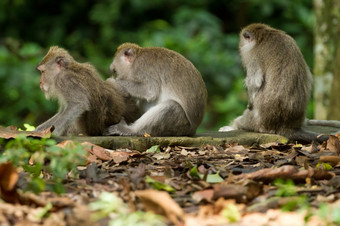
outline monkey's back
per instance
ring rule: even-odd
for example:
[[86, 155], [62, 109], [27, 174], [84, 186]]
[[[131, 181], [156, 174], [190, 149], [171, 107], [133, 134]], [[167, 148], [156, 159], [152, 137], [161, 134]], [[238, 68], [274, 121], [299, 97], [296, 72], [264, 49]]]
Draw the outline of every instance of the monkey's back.
[[151, 47], [149, 48], [143, 48], [142, 54], [146, 56], [141, 59], [150, 59], [150, 61], [145, 63], [153, 62], [153, 66], [148, 68], [153, 71], [145, 71], [145, 75], [158, 73], [159, 83], [164, 85], [160, 88], [167, 92], [172, 96], [176, 98], [175, 100], [182, 106], [194, 130], [196, 130], [203, 118], [207, 97], [207, 93], [204, 81], [200, 73], [190, 61], [180, 54], [174, 51], [160, 47]]
[[270, 39], [262, 41], [256, 48], [258, 53], [259, 64], [262, 65], [264, 77], [264, 85], [257, 94], [255, 106], [257, 106], [261, 116], [261, 122], [266, 130], [277, 132], [292, 129], [296, 129], [302, 126], [305, 116], [306, 109], [311, 90], [312, 77], [307, 65], [301, 53], [294, 40], [282, 31], [278, 31], [270, 34]]
[[73, 68], [73, 82], [74, 86], [77, 86], [82, 88], [84, 94], [88, 100], [89, 105], [87, 109], [80, 118], [79, 124], [83, 125], [83, 129], [86, 135], [102, 135], [105, 129], [111, 125], [118, 123], [120, 121], [121, 117], [125, 110], [125, 104], [122, 96], [111, 84], [104, 81], [103, 80], [92, 65], [85, 63], [82, 64], [78, 63], [78, 66]]

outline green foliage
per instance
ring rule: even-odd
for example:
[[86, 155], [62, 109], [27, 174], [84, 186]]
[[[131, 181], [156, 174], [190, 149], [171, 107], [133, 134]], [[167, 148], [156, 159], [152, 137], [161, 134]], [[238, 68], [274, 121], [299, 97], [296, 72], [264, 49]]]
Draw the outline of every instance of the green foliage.
[[[194, 63], [201, 73], [208, 89], [209, 99], [205, 117], [199, 131], [215, 129], [228, 123], [246, 108], [247, 98], [242, 81], [246, 73], [241, 66], [238, 50], [238, 34], [241, 28], [252, 22], [263, 22], [285, 31], [295, 38], [304, 55], [309, 66], [313, 67], [313, 20], [312, 1], [307, 0], [285, 1], [277, 0], [217, 1], [199, 0], [195, 1], [183, 0], [164, 1], [158, 0], [115, 0], [71, 1], [61, 0], [56, 4], [50, 4], [42, 0], [15, 1], [3, 0], [0, 4], [0, 25], [1, 29], [0, 46], [0, 124], [21, 126], [24, 121], [36, 125], [51, 116], [56, 110], [57, 104], [45, 100], [39, 88], [39, 73], [34, 69], [51, 45], [59, 45], [68, 49], [75, 58], [81, 62], [88, 61], [94, 64], [105, 78], [109, 76], [109, 67], [117, 46], [123, 42], [135, 42], [143, 46], [163, 46], [178, 51]], [[313, 117], [313, 110], [309, 107], [308, 117]]]
[[[85, 152], [80, 144], [74, 145], [66, 145], [66, 148], [62, 148], [56, 145], [55, 141], [51, 139], [40, 139], [27, 138], [23, 133], [14, 139], [9, 141], [5, 146], [5, 151], [0, 154], [0, 163], [6, 162], [10, 162], [17, 167], [21, 167], [30, 175], [26, 189], [38, 193], [46, 189], [51, 190], [59, 194], [64, 192], [64, 188], [62, 182], [71, 170], [75, 170], [77, 166], [85, 164]], [[52, 175], [52, 177], [48, 179], [44, 176], [44, 172]]]
[[21, 44], [12, 39], [5, 39], [5, 45], [0, 45], [0, 94], [1, 98], [0, 105], [0, 124], [5, 125], [16, 125], [20, 127], [24, 121], [30, 124], [34, 124], [42, 113], [42, 109], [51, 114], [56, 109], [53, 104], [45, 100], [45, 98], [39, 87], [39, 83], [40, 77], [38, 71], [35, 69], [43, 53], [41, 48], [37, 45], [32, 43], [27, 43]]
[[160, 145], [155, 145], [146, 150], [146, 153], [160, 153], [161, 152], [160, 149]]
[[290, 179], [285, 180], [281, 179], [276, 179], [274, 183], [274, 185], [278, 187], [278, 189], [276, 193], [276, 196], [281, 197], [288, 197], [292, 196], [297, 195], [296, 188], [294, 182]]
[[162, 183], [153, 179], [149, 176], [146, 176], [146, 177], [145, 181], [152, 187], [157, 190], [163, 190], [169, 192], [175, 192], [175, 189], [169, 185], [168, 185], [164, 183]]
[[229, 205], [225, 206], [221, 213], [221, 215], [229, 220], [229, 222], [236, 222], [240, 220], [241, 219], [241, 215], [236, 205], [234, 204], [227, 204]]
[[307, 198], [305, 195], [298, 195], [297, 192], [297, 188], [294, 184], [294, 182], [290, 179], [285, 180], [281, 179], [277, 179], [274, 181], [274, 185], [278, 187], [276, 194], [277, 197], [293, 197], [288, 202], [283, 205], [281, 209], [284, 211], [292, 211], [298, 208], [302, 209], [303, 208], [308, 208], [309, 206]]
[[166, 225], [163, 221], [162, 217], [149, 212], [136, 211], [131, 214], [127, 205], [119, 198], [115, 195], [111, 193], [104, 192], [100, 195], [98, 200], [89, 204], [90, 209], [94, 212], [92, 216], [93, 220], [97, 221], [98, 220], [110, 216], [111, 220], [112, 219], [109, 223], [110, 226], [117, 226], [121, 225], [130, 226], [153, 226], [159, 225], [161, 226]]
[[326, 203], [321, 203], [317, 212], [317, 214], [320, 218], [328, 223], [327, 225], [340, 225], [340, 207], [333, 206], [333, 207]]
[[[219, 174], [219, 172], [215, 173], [217, 174], [208, 174], [206, 178], [206, 182], [211, 183], [219, 183], [223, 181], [223, 179]], [[198, 171], [197, 166], [194, 166], [190, 171], [189, 173], [192, 178], [199, 179], [201, 180], [204, 179], [205, 174], [200, 174]]]

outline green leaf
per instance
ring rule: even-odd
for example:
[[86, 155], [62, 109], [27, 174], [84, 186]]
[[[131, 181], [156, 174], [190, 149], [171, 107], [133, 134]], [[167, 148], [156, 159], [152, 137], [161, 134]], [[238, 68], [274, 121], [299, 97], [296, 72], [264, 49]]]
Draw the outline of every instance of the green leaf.
[[35, 129], [35, 127], [27, 123], [24, 123], [24, 128], [25, 126], [26, 131], [34, 131]]
[[146, 176], [146, 182], [155, 189], [158, 190], [163, 190], [169, 192], [175, 192], [175, 189], [171, 187], [171, 186], [160, 182], [155, 180], [148, 176]]
[[35, 218], [38, 220], [39, 220], [44, 217], [53, 206], [51, 203], [48, 203], [43, 209], [36, 214]]
[[333, 167], [328, 163], [319, 163], [315, 166], [318, 168], [328, 171], [333, 169]]
[[192, 178], [201, 179], [202, 179], [199, 174], [197, 167], [198, 166], [194, 166], [190, 171], [189, 174]]
[[[218, 172], [215, 174], [208, 174], [207, 177], [206, 182], [211, 183], [219, 183], [223, 181], [224, 181], [222, 177], [218, 174], [220, 173]], [[201, 179], [203, 179], [204, 175], [202, 174], [200, 174]]]
[[223, 217], [227, 218], [230, 222], [236, 222], [240, 220], [241, 218], [240, 212], [239, 211], [236, 205], [232, 204], [228, 204], [222, 211], [222, 213], [221, 213]]
[[[223, 181], [224, 181], [222, 177], [218, 174], [220, 173], [218, 172], [215, 174], [208, 174], [206, 180], [206, 182], [211, 183], [219, 183]], [[198, 171], [197, 166], [194, 166], [190, 171], [190, 173], [189, 173], [192, 178], [201, 179], [201, 181], [204, 177], [204, 174], [200, 174]]]
[[146, 153], [154, 153], [152, 152], [159, 153], [160, 151], [160, 145], [155, 145], [150, 148], [146, 150]]

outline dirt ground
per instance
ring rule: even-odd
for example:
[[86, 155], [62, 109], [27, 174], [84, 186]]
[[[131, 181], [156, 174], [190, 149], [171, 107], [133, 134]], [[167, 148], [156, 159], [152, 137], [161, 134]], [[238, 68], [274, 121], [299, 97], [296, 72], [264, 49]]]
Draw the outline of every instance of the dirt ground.
[[[83, 143], [84, 148], [88, 150], [87, 165], [78, 167], [79, 174], [77, 178], [69, 176], [63, 183], [67, 192], [60, 195], [47, 191], [37, 194], [22, 191], [21, 188], [25, 186], [25, 174], [19, 171], [15, 186], [5, 190], [9, 180], [5, 175], [10, 175], [0, 167], [0, 182], [1, 186], [0, 219], [1, 225], [116, 225], [121, 223], [127, 225], [269, 225], [340, 225], [340, 134], [336, 134], [323, 144], [314, 143], [305, 145], [289, 143], [285, 144], [275, 142], [250, 146], [235, 143], [216, 146], [207, 144], [200, 146], [161, 146], [155, 145], [144, 151], [125, 149], [110, 150], [87, 142]], [[139, 224], [124, 221], [118, 216], [124, 212], [125, 216], [140, 211], [151, 211], [163, 217], [153, 221], [145, 221], [144, 217], [136, 220]], [[90, 207], [95, 202], [111, 212], [106, 214]], [[97, 200], [106, 201], [99, 204]], [[117, 207], [111, 207], [114, 202]], [[71, 141], [64, 141], [61, 145]], [[17, 202], [13, 201], [15, 195]]]

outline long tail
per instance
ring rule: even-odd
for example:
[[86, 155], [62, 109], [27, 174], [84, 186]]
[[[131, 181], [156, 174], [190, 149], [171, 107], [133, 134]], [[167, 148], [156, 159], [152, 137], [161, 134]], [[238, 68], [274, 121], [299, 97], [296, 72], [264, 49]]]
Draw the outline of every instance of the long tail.
[[329, 136], [327, 135], [320, 135], [317, 133], [305, 130], [301, 128], [300, 129], [288, 131], [284, 132], [282, 135], [286, 136], [291, 141], [295, 141], [303, 143], [311, 143], [312, 141], [316, 141], [320, 143], [321, 143], [328, 140]]
[[322, 126], [335, 127], [340, 128], [340, 121], [334, 120], [314, 120], [306, 119], [306, 125], [317, 126]]

